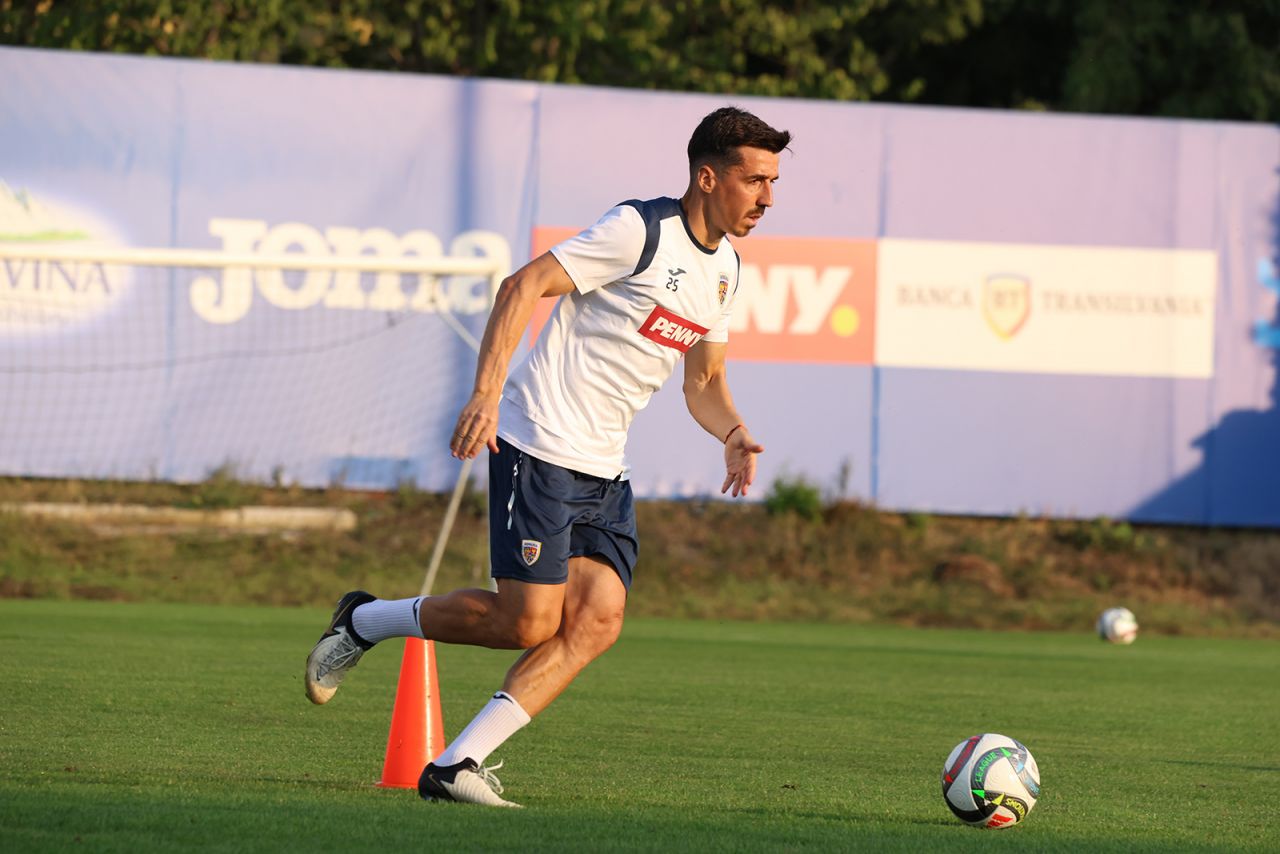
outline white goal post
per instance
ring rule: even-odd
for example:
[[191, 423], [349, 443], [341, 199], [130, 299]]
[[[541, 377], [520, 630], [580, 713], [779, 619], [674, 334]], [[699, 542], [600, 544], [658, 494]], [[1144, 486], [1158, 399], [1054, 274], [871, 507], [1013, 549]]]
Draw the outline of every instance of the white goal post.
[[[501, 282], [509, 271], [506, 260], [479, 256], [440, 257], [355, 255], [256, 254], [179, 248], [105, 247], [74, 246], [63, 242], [13, 242], [0, 240], [0, 264], [45, 263], [57, 265], [90, 264], [108, 267], [144, 267], [178, 269], [195, 269], [353, 272], [359, 274], [400, 274], [420, 277], [423, 288], [431, 287], [427, 299], [432, 313], [448, 326], [474, 351], [478, 352], [480, 344], [475, 335], [460, 322], [440, 294], [439, 283], [441, 276], [470, 276], [486, 278], [489, 283], [486, 313], [492, 306]], [[472, 460], [465, 460], [461, 466], [421, 586], [421, 595], [430, 594], [472, 469]], [[5, 299], [13, 299], [16, 290], [11, 279], [0, 293], [0, 309]]]

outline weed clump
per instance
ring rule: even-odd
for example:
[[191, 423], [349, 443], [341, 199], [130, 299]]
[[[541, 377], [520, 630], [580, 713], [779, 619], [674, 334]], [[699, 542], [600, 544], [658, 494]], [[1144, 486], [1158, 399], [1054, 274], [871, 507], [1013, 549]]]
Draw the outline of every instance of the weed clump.
[[823, 513], [823, 501], [819, 489], [801, 477], [793, 478], [781, 477], [773, 482], [764, 502], [766, 509], [770, 516], [794, 515], [806, 520], [815, 522], [821, 520]]

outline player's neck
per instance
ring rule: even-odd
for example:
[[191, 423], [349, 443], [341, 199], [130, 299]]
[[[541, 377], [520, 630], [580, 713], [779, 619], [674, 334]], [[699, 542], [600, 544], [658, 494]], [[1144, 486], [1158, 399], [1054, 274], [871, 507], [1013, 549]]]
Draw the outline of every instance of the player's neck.
[[710, 250], [716, 250], [727, 232], [718, 229], [713, 226], [710, 220], [709, 212], [703, 203], [703, 195], [690, 189], [679, 201], [691, 234], [706, 248]]

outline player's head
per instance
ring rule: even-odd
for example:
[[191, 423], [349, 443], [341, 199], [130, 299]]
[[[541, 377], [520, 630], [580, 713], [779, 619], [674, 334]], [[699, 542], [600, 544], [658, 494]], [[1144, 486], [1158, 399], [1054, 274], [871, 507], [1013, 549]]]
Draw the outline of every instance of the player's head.
[[688, 145], [691, 189], [704, 193], [704, 203], [719, 230], [738, 237], [745, 236], [757, 223], [767, 207], [773, 204], [772, 184], [778, 179], [778, 155], [791, 141], [791, 133], [775, 129], [750, 112], [732, 106], [721, 108], [705, 116], [694, 131]]

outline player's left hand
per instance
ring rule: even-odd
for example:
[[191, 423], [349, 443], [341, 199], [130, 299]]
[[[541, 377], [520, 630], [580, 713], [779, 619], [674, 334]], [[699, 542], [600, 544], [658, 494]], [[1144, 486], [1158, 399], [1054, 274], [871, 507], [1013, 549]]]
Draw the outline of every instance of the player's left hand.
[[726, 476], [721, 490], [722, 494], [731, 490], [732, 497], [747, 496], [749, 486], [753, 483], [756, 469], [756, 456], [765, 450], [763, 446], [757, 443], [745, 426], [733, 431], [725, 442], [725, 453]]

